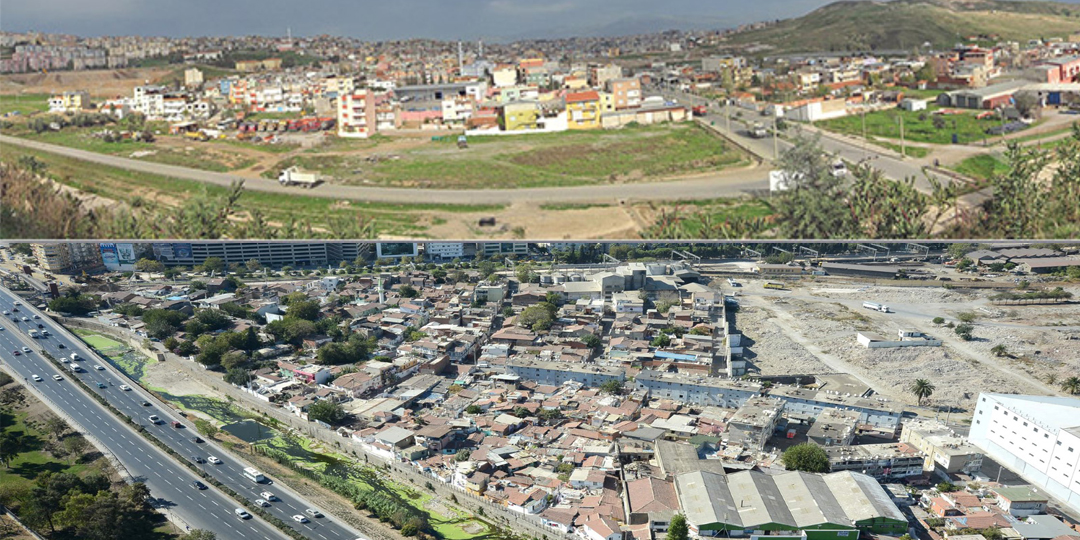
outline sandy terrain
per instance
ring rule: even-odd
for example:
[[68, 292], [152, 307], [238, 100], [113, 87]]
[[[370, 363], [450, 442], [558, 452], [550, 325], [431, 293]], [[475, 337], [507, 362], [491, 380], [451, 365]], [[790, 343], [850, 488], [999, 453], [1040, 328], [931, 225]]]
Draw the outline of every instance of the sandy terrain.
[[133, 88], [146, 83], [147, 80], [155, 80], [171, 72], [173, 69], [163, 69], [148, 68], [142, 69], [66, 71], [43, 73], [10, 74], [0, 78], [0, 93], [7, 94], [20, 93], [47, 93], [78, 90], [88, 90], [93, 97], [114, 97], [119, 94], [130, 95]]
[[[640, 228], [632, 216], [633, 210], [621, 205], [599, 206], [552, 211], [540, 209], [541, 201], [511, 205], [497, 212], [434, 214], [438, 217], [426, 234], [433, 238], [492, 238], [507, 239], [514, 238], [514, 230], [519, 227], [524, 228], [524, 237], [529, 239], [600, 238], [635, 238]], [[478, 221], [485, 217], [496, 217], [496, 227], [478, 227]], [[446, 220], [442, 224], [437, 220]]]

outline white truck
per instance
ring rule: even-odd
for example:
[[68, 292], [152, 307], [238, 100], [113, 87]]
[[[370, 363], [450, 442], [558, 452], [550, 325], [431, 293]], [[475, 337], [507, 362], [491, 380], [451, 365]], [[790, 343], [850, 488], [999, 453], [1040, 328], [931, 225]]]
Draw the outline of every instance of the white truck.
[[864, 302], [862, 307], [869, 309], [885, 313], [891, 313], [890, 307], [886, 305], [873, 302]]
[[763, 123], [759, 122], [754, 122], [750, 128], [749, 133], [750, 137], [758, 139], [764, 138], [768, 136], [768, 131]]
[[295, 166], [282, 170], [278, 178], [279, 183], [285, 186], [298, 185], [307, 188], [312, 188], [325, 179], [319, 173], [308, 173], [302, 172]]

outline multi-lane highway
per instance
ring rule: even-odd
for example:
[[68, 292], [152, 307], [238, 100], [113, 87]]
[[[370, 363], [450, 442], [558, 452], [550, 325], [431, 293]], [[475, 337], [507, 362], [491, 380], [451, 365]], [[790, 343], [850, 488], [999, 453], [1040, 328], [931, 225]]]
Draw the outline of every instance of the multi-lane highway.
[[[285, 486], [278, 483], [258, 484], [243, 476], [243, 468], [251, 467], [212, 442], [202, 440], [187, 419], [179, 416], [95, 354], [65, 329], [6, 289], [0, 288], [0, 313], [7, 312], [0, 319], [0, 357], [25, 384], [44, 396], [47, 404], [62, 411], [79, 425], [75, 428], [91, 434], [117, 458], [132, 476], [145, 482], [158, 502], [190, 527], [214, 531], [219, 538], [252, 539], [278, 539], [286, 536], [260, 518], [240, 519], [235, 512], [241, 505], [212, 486], [201, 490], [192, 485], [199, 477], [140, 435], [82, 390], [71, 378], [78, 377], [114, 407], [144, 426], [154, 436], [191, 462], [203, 461], [214, 455], [221, 460], [218, 464], [206, 462], [195, 464], [215, 479], [253, 502], [263, 498], [260, 493], [269, 491], [277, 497], [264, 509], [312, 540], [353, 540], [361, 535], [332, 516], [317, 518], [306, 513], [307, 509], [318, 509]], [[58, 359], [70, 359], [73, 353], [80, 357], [81, 373], [70, 373], [70, 362], [63, 364], [67, 369], [58, 369], [41, 354], [43, 350]], [[46, 330], [52, 335], [35, 339], [29, 336], [29, 330]], [[296, 522], [292, 516], [305, 515], [307, 523]], [[156, 415], [162, 423], [152, 424], [150, 415]], [[182, 427], [174, 427], [172, 422], [179, 422]]]

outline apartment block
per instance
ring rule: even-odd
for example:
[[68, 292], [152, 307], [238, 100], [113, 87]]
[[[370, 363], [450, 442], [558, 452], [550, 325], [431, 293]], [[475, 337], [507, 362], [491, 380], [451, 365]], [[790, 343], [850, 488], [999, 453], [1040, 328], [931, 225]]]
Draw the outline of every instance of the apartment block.
[[636, 387], [648, 391], [651, 397], [672, 399], [699, 405], [711, 405], [728, 408], [739, 408], [753, 397], [761, 394], [762, 388], [760, 384], [705, 376], [663, 372], [652, 370], [642, 370], [635, 378]]
[[910, 420], [904, 424], [899, 440], [918, 448], [925, 456], [924, 471], [931, 472], [938, 468], [949, 474], [958, 473], [970, 474], [980, 471], [983, 459], [983, 452], [963, 437], [958, 435], [946, 427], [942, 422], [927, 420]]
[[622, 78], [618, 79], [614, 79], [608, 82], [609, 90], [613, 96], [614, 108], [617, 110], [640, 107], [642, 102], [642, 93], [640, 80], [636, 78]]
[[33, 256], [37, 259], [41, 267], [49, 273], [72, 274], [101, 269], [103, 265], [98, 243], [58, 242], [52, 243], [31, 244]]
[[763, 449], [767, 441], [772, 435], [777, 426], [785, 403], [778, 399], [758, 396], [749, 398], [728, 422], [724, 438], [725, 442], [730, 445], [739, 445], [752, 450], [759, 451]]
[[558, 386], [570, 381], [577, 382], [585, 386], [594, 388], [612, 380], [625, 381], [625, 372], [619, 368], [598, 366], [593, 364], [578, 364], [574, 363], [545, 361], [522, 358], [512, 358], [506, 364], [507, 370], [524, 379], [542, 384], [547, 384]]
[[368, 138], [377, 131], [376, 106], [375, 94], [365, 89], [357, 91], [339, 96], [339, 101], [337, 119], [337, 133], [339, 137], [356, 138]]

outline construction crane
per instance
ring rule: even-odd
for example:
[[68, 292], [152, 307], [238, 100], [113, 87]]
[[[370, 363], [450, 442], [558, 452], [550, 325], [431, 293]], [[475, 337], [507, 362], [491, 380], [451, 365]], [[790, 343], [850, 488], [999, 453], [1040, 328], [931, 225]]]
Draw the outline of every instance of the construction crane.
[[820, 256], [819, 251], [803, 246], [799, 246], [797, 252], [798, 257], [805, 254], [809, 255], [814, 258], [819, 258]]
[[615, 265], [621, 264], [621, 261], [617, 259], [606, 253], [603, 252], [601, 262], [610, 262]]
[[912, 243], [906, 243], [905, 246], [905, 250], [912, 253], [916, 253], [920, 254], [924, 259], [928, 257], [929, 247], [923, 245]]
[[513, 271], [515, 270], [515, 262], [508, 257], [507, 256], [504, 260], [505, 264]]
[[757, 259], [762, 259], [762, 253], [758, 251], [748, 248], [744, 248], [743, 251], [742, 258], [750, 258], [746, 255], [751, 255]]
[[884, 256], [889, 257], [891, 251], [889, 247], [878, 244], [869, 244], [869, 246], [876, 248], [880, 250], [885, 251], [886, 255]]
[[776, 245], [771, 246], [773, 250], [793, 255], [795, 254], [793, 252], [782, 248]]

